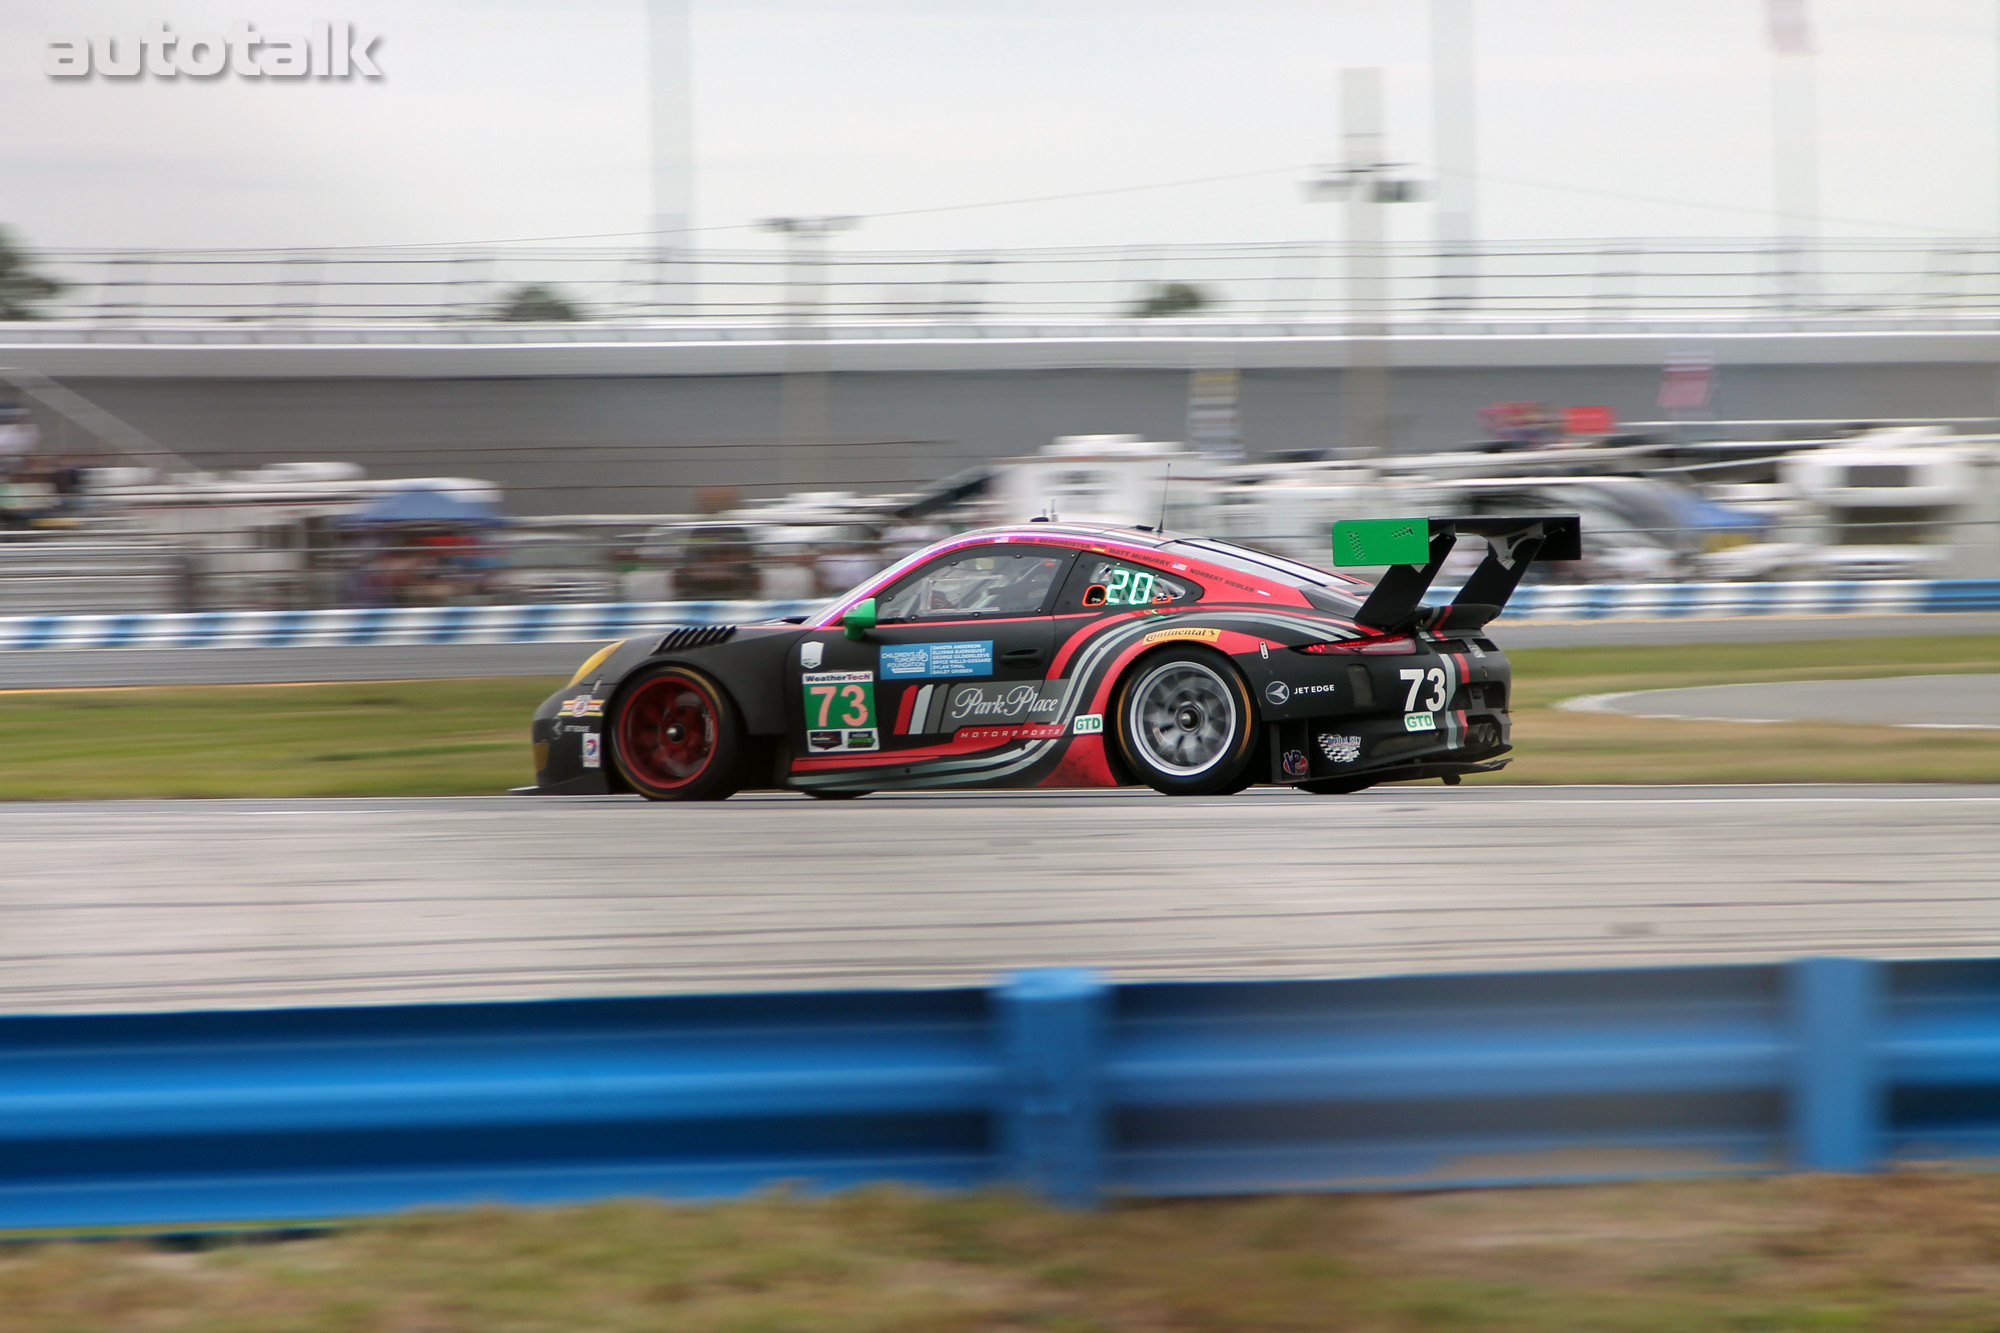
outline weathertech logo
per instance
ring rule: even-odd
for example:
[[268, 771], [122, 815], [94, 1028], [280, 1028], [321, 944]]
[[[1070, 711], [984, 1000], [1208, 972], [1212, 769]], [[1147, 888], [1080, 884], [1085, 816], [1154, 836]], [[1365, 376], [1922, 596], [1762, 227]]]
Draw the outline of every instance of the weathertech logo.
[[208, 32], [176, 33], [162, 22], [141, 33], [94, 37], [67, 35], [48, 40], [42, 65], [46, 75], [57, 78], [135, 78], [144, 74], [160, 79], [186, 78], [207, 79], [229, 73], [245, 78], [346, 80], [356, 76], [375, 80], [384, 76], [372, 53], [382, 36], [345, 22], [318, 22], [305, 32], [260, 34], [249, 21], [238, 21], [225, 33]]

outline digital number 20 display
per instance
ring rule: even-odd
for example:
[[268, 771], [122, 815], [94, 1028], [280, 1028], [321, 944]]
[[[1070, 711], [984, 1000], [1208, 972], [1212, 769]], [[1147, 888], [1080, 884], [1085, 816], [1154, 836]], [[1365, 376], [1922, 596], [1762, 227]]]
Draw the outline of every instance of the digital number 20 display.
[[1148, 605], [1152, 604], [1155, 579], [1153, 574], [1114, 566], [1111, 570], [1106, 585], [1105, 604], [1109, 606], [1127, 605], [1131, 606]]

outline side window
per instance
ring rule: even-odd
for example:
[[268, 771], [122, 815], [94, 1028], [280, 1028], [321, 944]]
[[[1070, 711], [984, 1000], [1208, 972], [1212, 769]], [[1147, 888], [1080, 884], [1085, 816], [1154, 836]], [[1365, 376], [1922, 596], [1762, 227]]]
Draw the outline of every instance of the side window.
[[1133, 563], [1086, 553], [1079, 561], [1066, 586], [1058, 609], [1062, 611], [1091, 610], [1117, 610], [1185, 605], [1200, 599], [1201, 588], [1192, 580], [1177, 579]]
[[1067, 554], [1040, 550], [1009, 550], [983, 547], [953, 554], [914, 572], [878, 599], [878, 620], [884, 623], [986, 617], [1037, 615], [1045, 612], [1050, 596], [1070, 559]]

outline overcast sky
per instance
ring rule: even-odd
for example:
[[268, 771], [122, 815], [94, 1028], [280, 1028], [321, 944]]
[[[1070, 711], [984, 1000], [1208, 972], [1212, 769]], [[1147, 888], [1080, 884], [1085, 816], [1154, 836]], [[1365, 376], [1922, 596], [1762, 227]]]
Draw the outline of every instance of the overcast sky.
[[[1352, 64], [1386, 69], [1390, 152], [1423, 176], [1431, 159], [1427, 7], [1421, 0], [736, 0], [693, 0], [698, 226], [722, 229], [778, 214], [876, 214], [1254, 172], [1249, 178], [1061, 201], [870, 219], [843, 248], [940, 248], [1298, 240], [1339, 236], [1339, 209], [1304, 201], [1306, 167], [1338, 155], [1338, 70]], [[0, 218], [40, 247], [310, 246], [456, 242], [641, 231], [650, 218], [644, 0], [298, 4], [283, 0], [10, 0], [0, 11]], [[1756, 236], [1771, 233], [1771, 65], [1761, 0], [1479, 0], [1480, 231], [1486, 238]], [[1991, 235], [2000, 229], [2000, 42], [1992, 0], [1811, 0], [1818, 91], [1822, 232], [1836, 236]], [[272, 32], [337, 18], [380, 33], [381, 81], [57, 80], [42, 73], [44, 47], [62, 33], [223, 30], [240, 18]], [[1398, 237], [1426, 237], [1431, 209], [1420, 203], [1394, 209]], [[754, 230], [712, 230], [704, 245], [772, 246]]]

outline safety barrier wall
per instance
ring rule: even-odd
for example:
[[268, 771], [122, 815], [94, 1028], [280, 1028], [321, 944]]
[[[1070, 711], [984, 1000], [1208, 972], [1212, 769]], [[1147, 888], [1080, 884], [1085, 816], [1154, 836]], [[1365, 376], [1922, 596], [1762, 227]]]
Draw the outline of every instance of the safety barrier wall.
[[1617, 619], [1715, 618], [1798, 615], [1868, 615], [2000, 611], [2000, 579], [1784, 582], [1666, 583], [1618, 585], [1531, 585], [1518, 590], [1506, 610], [1506, 619], [1517, 621], [1567, 621]]
[[[101, 614], [0, 616], [0, 650], [111, 648], [247, 648], [601, 641], [675, 625], [743, 623], [808, 613], [818, 602], [666, 602]], [[1519, 589], [1506, 611], [1506, 621], [1522, 622], [1806, 615], [1850, 615], [2000, 611], [2000, 580], [1591, 585], [1536, 585]]]
[[606, 640], [676, 625], [741, 623], [807, 613], [819, 602], [652, 602], [321, 609], [313, 610], [22, 616], [0, 618], [0, 650], [127, 648], [244, 648], [589, 642]]
[[484, 1200], [540, 1202], [635, 1194], [714, 1196], [790, 1181], [828, 1189], [887, 1179], [944, 1189], [1014, 1182], [1076, 1205], [1114, 1196], [1459, 1186], [1792, 1169], [1854, 1171], [1890, 1164], [1989, 1162], [2000, 1145], [2000, 960], [1898, 962], [1808, 958], [1794, 963], [1651, 970], [1427, 976], [1307, 982], [1103, 984], [1083, 971], [1027, 972], [992, 990], [764, 994], [402, 1007], [0, 1018], [0, 1228], [184, 1226], [326, 1218]]

